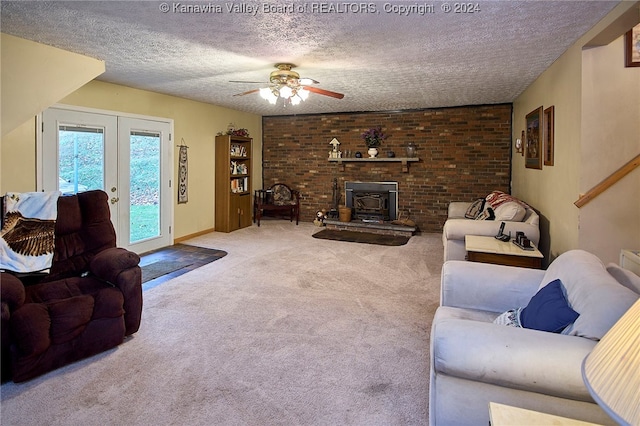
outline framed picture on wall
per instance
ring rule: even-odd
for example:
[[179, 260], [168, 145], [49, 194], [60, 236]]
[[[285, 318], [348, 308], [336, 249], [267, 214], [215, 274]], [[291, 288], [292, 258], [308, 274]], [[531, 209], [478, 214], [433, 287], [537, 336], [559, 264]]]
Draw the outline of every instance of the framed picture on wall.
[[544, 110], [544, 129], [543, 133], [544, 143], [544, 166], [554, 166], [554, 106], [551, 106]]
[[541, 106], [526, 115], [526, 131], [525, 154], [525, 168], [542, 169], [542, 145], [541, 147], [542, 135], [543, 107]]
[[625, 67], [636, 67], [640, 66], [640, 23], [626, 33], [624, 42], [625, 46]]

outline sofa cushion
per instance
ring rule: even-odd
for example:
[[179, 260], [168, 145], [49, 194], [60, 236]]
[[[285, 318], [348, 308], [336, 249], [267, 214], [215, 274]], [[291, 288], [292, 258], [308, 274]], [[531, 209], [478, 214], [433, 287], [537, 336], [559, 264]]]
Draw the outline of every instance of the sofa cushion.
[[508, 194], [501, 191], [494, 191], [486, 196], [486, 200], [487, 206], [490, 206], [494, 210], [495, 216], [495, 220], [502, 221], [514, 221], [519, 222], [523, 220], [526, 214], [527, 205], [518, 199]]
[[486, 201], [494, 210], [503, 204], [513, 202], [520, 204], [525, 208], [528, 208], [528, 205], [515, 197], [502, 191], [493, 191], [485, 197]]
[[520, 319], [523, 327], [538, 330], [559, 333], [578, 318], [579, 314], [570, 308], [564, 295], [562, 283], [559, 279], [557, 279], [540, 289], [533, 297], [525, 308], [520, 312]]
[[541, 288], [557, 279], [561, 280], [566, 290], [569, 306], [581, 315], [574, 323], [561, 333], [583, 337], [594, 340], [600, 340], [604, 335], [633, 304], [638, 299], [639, 295], [621, 285], [607, 272], [603, 263], [594, 255], [582, 250], [572, 250], [562, 254], [551, 263], [542, 281]]
[[521, 222], [524, 218], [526, 214], [526, 209], [520, 204], [516, 202], [512, 201], [513, 202], [501, 203], [498, 207], [494, 208], [495, 220], [500, 221], [510, 221]]

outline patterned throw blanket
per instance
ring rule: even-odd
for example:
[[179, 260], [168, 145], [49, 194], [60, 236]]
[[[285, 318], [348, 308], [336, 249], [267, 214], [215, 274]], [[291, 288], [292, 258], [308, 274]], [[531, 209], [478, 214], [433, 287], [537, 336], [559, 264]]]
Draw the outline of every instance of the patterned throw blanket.
[[59, 191], [46, 192], [7, 193], [4, 199], [4, 224], [0, 233], [0, 269], [23, 273], [45, 271], [51, 267], [54, 251], [54, 237], [55, 223], [57, 216], [57, 200], [60, 195]]

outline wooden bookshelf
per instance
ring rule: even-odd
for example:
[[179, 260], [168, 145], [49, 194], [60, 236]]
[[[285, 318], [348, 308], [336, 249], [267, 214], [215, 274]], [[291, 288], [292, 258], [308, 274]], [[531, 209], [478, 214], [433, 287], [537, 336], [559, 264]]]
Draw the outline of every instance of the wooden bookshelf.
[[252, 221], [251, 212], [252, 171], [251, 163], [252, 157], [252, 138], [227, 135], [216, 136], [215, 143], [215, 230], [222, 232], [231, 232], [251, 225]]

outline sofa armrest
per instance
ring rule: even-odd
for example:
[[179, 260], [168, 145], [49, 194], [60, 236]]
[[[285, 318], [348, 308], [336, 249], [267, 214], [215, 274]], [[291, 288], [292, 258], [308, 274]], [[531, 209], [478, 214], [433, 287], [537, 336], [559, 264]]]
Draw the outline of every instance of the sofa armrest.
[[504, 326], [484, 322], [450, 318], [445, 314], [441, 320], [436, 314], [432, 335], [435, 372], [466, 379], [516, 389], [531, 391], [560, 397], [591, 402], [592, 400], [582, 380], [581, 367], [582, 361], [590, 352], [597, 342], [584, 338], [557, 334], [527, 329]]
[[441, 305], [495, 312], [503, 312], [509, 309], [526, 306], [531, 298], [537, 291], [546, 271], [533, 269], [454, 260], [445, 262], [442, 269], [441, 282]]
[[450, 202], [448, 208], [448, 218], [456, 218], [463, 219], [465, 218], [465, 214], [467, 210], [472, 203], [468, 202]]

